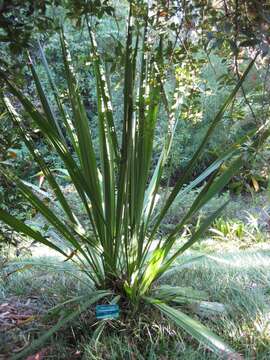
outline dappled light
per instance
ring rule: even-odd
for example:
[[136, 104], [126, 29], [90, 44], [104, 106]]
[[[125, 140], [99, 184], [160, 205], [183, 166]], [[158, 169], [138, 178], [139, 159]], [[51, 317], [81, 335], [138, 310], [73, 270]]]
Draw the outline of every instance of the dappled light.
[[0, 347], [0, 360], [65, 359], [249, 359], [270, 357], [270, 286], [270, 187], [270, 102], [269, 98], [270, 34], [270, 7], [267, 1], [186, 1], [103, 0], [31, 1], [0, 1]]

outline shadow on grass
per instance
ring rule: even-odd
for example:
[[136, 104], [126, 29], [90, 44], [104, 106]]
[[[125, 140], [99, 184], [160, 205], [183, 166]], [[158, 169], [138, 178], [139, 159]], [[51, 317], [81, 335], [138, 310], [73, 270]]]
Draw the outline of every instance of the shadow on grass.
[[[227, 341], [236, 350], [244, 355], [244, 359], [258, 359], [265, 360], [270, 358], [270, 250], [247, 250], [208, 255], [173, 273], [173, 276], [166, 277], [166, 283], [179, 286], [187, 286], [207, 292], [209, 301], [222, 303], [226, 306], [227, 312], [216, 316], [203, 316], [199, 319]], [[149, 314], [148, 318], [142, 316], [132, 322], [124, 324], [111, 324], [98, 340], [93, 341], [92, 336], [96, 327], [89, 327], [89, 319], [93, 324], [93, 315], [90, 310], [90, 314], [80, 318], [72, 326], [67, 328], [56, 335], [49, 345], [53, 353], [47, 358], [62, 359], [80, 358], [85, 360], [96, 359], [188, 359], [218, 359], [201, 347], [182, 331], [177, 329], [159, 314]], [[79, 274], [72, 274], [74, 270], [69, 264], [64, 264], [57, 259], [26, 259], [20, 266], [31, 263], [33, 266], [21, 272], [15, 272], [6, 278], [2, 277], [0, 283], [0, 303], [6, 303], [13, 299], [19, 299], [23, 303], [35, 300], [35, 304], [45, 312], [51, 307], [84, 292], [87, 286], [82, 277], [78, 282]], [[5, 331], [5, 344], [0, 351], [1, 354], [21, 345], [24, 339], [32, 339], [47, 327], [37, 320], [19, 327], [10, 338]], [[5, 274], [20, 265], [12, 263], [5, 270]]]

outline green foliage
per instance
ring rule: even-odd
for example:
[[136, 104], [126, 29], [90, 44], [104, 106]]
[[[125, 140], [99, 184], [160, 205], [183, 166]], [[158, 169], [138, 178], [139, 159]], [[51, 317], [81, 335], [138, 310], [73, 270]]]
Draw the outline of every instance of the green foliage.
[[[21, 139], [16, 131], [16, 127], [11, 123], [7, 113], [2, 103], [0, 105], [1, 112], [0, 119], [0, 164], [3, 164], [14, 171], [20, 176], [24, 178], [28, 176], [31, 172], [31, 168], [32, 164], [29, 158], [26, 148]], [[20, 217], [21, 219], [25, 218], [24, 214], [29, 209], [29, 205], [25, 203], [14, 185], [3, 176], [0, 175], [0, 200], [2, 208], [3, 208]]]
[[[168, 13], [177, 14], [181, 11], [186, 14], [188, 20], [193, 16], [198, 22], [195, 27], [207, 29], [220, 22], [219, 31], [209, 38], [209, 33], [204, 31], [201, 37], [195, 36], [195, 31], [189, 29], [187, 20], [183, 20], [181, 32], [187, 36], [184, 49], [177, 33], [177, 24], [171, 19], [165, 29], [169, 39], [164, 48], [164, 53], [178, 68], [174, 71], [180, 85], [179, 92], [182, 96], [182, 109], [168, 163], [163, 174], [164, 183], [174, 184], [177, 177], [181, 175], [196, 149], [195, 144], [201, 141], [213, 116], [233, 87], [237, 79], [234, 61], [230, 55], [231, 50], [227, 46], [235, 33], [233, 25], [229, 28], [223, 24], [224, 18], [224, 9], [207, 4], [205, 8], [209, 7], [208, 16], [200, 19], [202, 9], [196, 2], [188, 2], [167, 8]], [[96, 125], [97, 109], [95, 101], [94, 76], [90, 63], [87, 31], [83, 25], [82, 14], [96, 14], [100, 20], [94, 24], [99, 49], [105, 61], [106, 71], [110, 73], [110, 83], [114, 95], [112, 101], [116, 115], [115, 124], [117, 133], [121, 133], [122, 103], [121, 89], [125, 52], [123, 33], [127, 8], [127, 3], [100, 1], [92, 3], [77, 1], [45, 3], [43, 10], [50, 23], [47, 27], [48, 31], [40, 33], [40, 41], [46, 45], [44, 50], [47, 58], [54, 68], [53, 77], [63, 101], [68, 102], [64, 76], [63, 64], [61, 64], [61, 51], [58, 45], [57, 35], [53, 34], [55, 24], [65, 20], [67, 40], [71, 43], [70, 48], [80, 82], [82, 96], [90, 121], [94, 147], [98, 154], [98, 130]], [[219, 156], [225, 146], [233, 143], [235, 138], [254, 126], [254, 120], [247, 113], [247, 103], [238, 97], [224, 116], [224, 121], [217, 128], [215, 134], [205, 149], [204, 156], [194, 169], [191, 179], [196, 177], [203, 169]], [[268, 156], [257, 156], [256, 162], [249, 158], [245, 165], [245, 171], [232, 182], [231, 189], [237, 193], [252, 188], [252, 177], [258, 181], [261, 189], [265, 188]], [[258, 78], [256, 82], [248, 80], [249, 84], [246, 94], [254, 113], [261, 117], [262, 110], [266, 113], [269, 109], [263, 90], [265, 86], [260, 79], [264, 77], [268, 57], [259, 60], [264, 64], [258, 73], [251, 74]], [[166, 112], [161, 107], [159, 116], [161, 121], [156, 133], [154, 145], [156, 163], [162, 146], [162, 135], [166, 128]], [[42, 81], [46, 93], [51, 101], [50, 85], [44, 77], [44, 69], [37, 61], [36, 70]], [[13, 1], [6, 10], [9, 14], [20, 12], [24, 13], [29, 4], [21, 5]], [[248, 54], [239, 47], [238, 69], [241, 74], [243, 60]], [[33, 43], [31, 50], [33, 57], [38, 59], [38, 47]], [[168, 92], [173, 91], [174, 75], [171, 75], [171, 84], [166, 84]], [[34, 93], [34, 87], [29, 78], [26, 85], [30, 93]], [[32, 30], [38, 25], [33, 21], [30, 31], [34, 40], [37, 36]], [[219, 46], [212, 46], [215, 38], [221, 40]], [[251, 19], [247, 19], [252, 29], [258, 34]], [[38, 15], [35, 10], [27, 20]], [[229, 11], [237, 11], [231, 3]], [[263, 6], [262, 11], [267, 13], [268, 9]], [[223, 138], [222, 133], [226, 132], [227, 136]], [[242, 19], [234, 18], [242, 23]], [[253, 46], [258, 47], [259, 42]], [[240, 1], [239, 6], [244, 6]]]
[[[232, 344], [234, 348], [246, 358], [255, 356], [266, 360], [269, 355], [269, 305], [269, 241], [267, 240], [262, 246], [241, 251], [229, 248], [224, 252], [224, 242], [216, 241], [218, 255], [203, 257], [185, 267], [174, 269], [171, 276], [161, 280], [168, 284], [172, 287], [192, 287], [207, 294], [213, 302], [226, 305], [227, 313], [206, 315], [198, 314], [205, 324]], [[142, 359], [149, 358], [157, 360], [161, 358], [193, 360], [217, 359], [216, 355], [198, 345], [183, 331], [167, 320], [163, 315], [144, 307], [142, 313], [134, 319], [129, 316], [113, 322], [109, 322], [103, 332], [95, 331], [99, 324], [95, 327], [94, 311], [90, 309], [67, 329], [59, 331], [48, 345], [50, 352], [46, 355], [63, 359], [79, 350], [85, 360], [103, 360], [109, 357], [117, 360], [124, 357]], [[4, 275], [0, 280], [0, 297], [2, 303], [9, 303], [12, 299], [16, 299], [16, 304], [30, 302], [28, 306], [36, 315], [35, 310], [42, 314], [52, 307], [87, 293], [88, 284], [78, 280], [74, 275], [80, 275], [72, 265], [53, 258], [44, 258], [9, 263], [4, 274], [31, 265], [31, 268], [12, 273], [4, 283]], [[61, 308], [61, 312], [47, 319], [41, 318], [1, 334], [0, 353], [9, 354], [24, 344], [24, 333], [34, 339], [43, 328], [63, 314], [63, 310], [69, 311], [75, 306], [71, 301]], [[184, 256], [180, 261], [187, 260], [190, 256]], [[194, 312], [194, 307], [189, 307], [189, 313]]]
[[[182, 174], [186, 165], [196, 150], [196, 144], [200, 142], [208, 128], [212, 118], [235, 85], [235, 76], [231, 69], [231, 62], [214, 53], [208, 56], [202, 52], [189, 54], [190, 60], [181, 62], [181, 77], [183, 109], [176, 130], [174, 143], [171, 150], [169, 162], [164, 174], [164, 183], [174, 184], [176, 178]], [[259, 72], [253, 69], [244, 85], [246, 99], [238, 96], [224, 115], [223, 122], [215, 129], [215, 134], [209, 142], [206, 148], [200, 163], [195, 167], [192, 177], [196, 177], [201, 171], [221, 154], [226, 146], [230, 145], [240, 136], [244, 135], [246, 131], [251, 130], [256, 126], [265, 124], [269, 117], [269, 102], [266, 95], [267, 68], [261, 68]], [[268, 179], [269, 169], [269, 146], [267, 141], [258, 153], [251, 152], [247, 158], [242, 171], [229, 183], [229, 188], [236, 193], [250, 191], [253, 186], [252, 179], [256, 179], [259, 184], [260, 191], [264, 189]], [[194, 73], [191, 81], [190, 73]], [[157, 139], [157, 148], [160, 146]]]
[[244, 237], [245, 233], [245, 225], [243, 222], [239, 221], [232, 221], [234, 220], [229, 221], [227, 221], [221, 218], [217, 219], [213, 225], [213, 228], [210, 229], [211, 233], [215, 236], [223, 238], [233, 238], [237, 237], [237, 238], [241, 239]]
[[1, 23], [0, 42], [8, 43], [11, 52], [16, 54], [21, 51], [23, 47], [29, 44], [29, 39], [32, 35], [33, 29], [38, 28], [44, 31], [49, 27], [50, 19], [46, 15], [46, 2], [40, 1], [32, 2], [34, 1], [26, 1], [22, 2], [17, 0], [10, 0], [12, 1], [3, 0], [0, 5]]
[[[38, 96], [39, 104], [24, 94], [2, 70], [0, 75], [6, 86], [3, 97], [6, 108], [33, 158], [38, 165], [64, 214], [61, 218], [32, 190], [33, 186], [22, 180], [6, 167], [1, 166], [1, 174], [14, 183], [22, 195], [48, 222], [63, 239], [64, 245], [55, 241], [13, 216], [6, 210], [0, 208], [0, 219], [15, 230], [57, 251], [68, 260], [73, 261], [88, 277], [91, 290], [94, 285], [97, 290], [87, 297], [74, 312], [66, 315], [28, 349], [13, 358], [22, 358], [63, 326], [71, 321], [90, 305], [102, 299], [107, 302], [117, 295], [127, 312], [136, 313], [143, 302], [157, 308], [186, 331], [219, 355], [230, 355], [234, 351], [208, 329], [182, 312], [171, 307], [172, 301], [179, 296], [179, 291], [173, 293], [169, 288], [161, 301], [155, 294], [154, 285], [170, 268], [174, 261], [201, 238], [213, 221], [218, 218], [226, 204], [220, 204], [212, 213], [207, 215], [181, 246], [174, 249], [173, 245], [188, 223], [198, 211], [221, 191], [243, 164], [247, 137], [257, 148], [257, 139], [254, 131], [238, 139], [219, 156], [197, 177], [187, 185], [196, 165], [200, 160], [207, 144], [242, 85], [255, 60], [248, 65], [242, 77], [225, 99], [213, 117], [195, 152], [159, 210], [155, 211], [164, 168], [168, 158], [178, 120], [179, 104], [179, 80], [177, 74], [178, 66], [173, 67], [176, 85], [172, 97], [167, 91], [165, 70], [163, 58], [163, 33], [159, 16], [148, 17], [148, 7], [137, 3], [130, 3], [125, 54], [123, 92], [123, 114], [121, 140], [118, 135], [112, 106], [109, 76], [104, 69], [103, 60], [98, 51], [92, 26], [86, 15], [85, 20], [89, 34], [91, 69], [95, 77], [98, 138], [98, 147], [95, 149], [91, 128], [73, 63], [63, 30], [59, 33], [63, 60], [63, 72], [67, 86], [66, 98], [62, 99], [41, 48], [41, 59], [53, 95], [47, 96], [33, 61], [29, 56], [29, 65]], [[86, 226], [80, 222], [79, 217], [63, 192], [54, 171], [47, 163], [29, 134], [20, 115], [12, 104], [8, 94], [12, 94], [17, 100], [42, 134], [47, 146], [57, 153], [65, 167], [84, 208], [84, 214], [88, 219]], [[158, 239], [157, 234], [163, 220], [177, 196], [183, 197], [200, 184], [204, 184], [182, 218], [164, 238]], [[162, 149], [153, 170], [152, 161], [155, 130], [157, 126], [159, 107], [162, 101], [166, 112], [167, 128]], [[156, 30], [158, 36], [154, 42], [151, 35]], [[220, 169], [225, 161], [226, 169]]]
[[[177, 224], [179, 223], [193, 203], [198, 195], [203, 189], [203, 187], [198, 187], [193, 190], [188, 192], [185, 196], [178, 195], [172, 205], [168, 211], [166, 216], [163, 221], [161, 227], [161, 234], [163, 235], [173, 228]], [[230, 201], [230, 193], [225, 191], [220, 194], [214, 197], [201, 208], [197, 214], [190, 218], [189, 223], [186, 224], [186, 231], [190, 231], [192, 228], [197, 226], [208, 214], [212, 214], [218, 207], [220, 203], [226, 203], [230, 202], [224, 211], [227, 213], [232, 206], [232, 201]], [[161, 197], [160, 204], [164, 201]], [[165, 198], [166, 196], [166, 189], [164, 193]]]
[[265, 238], [263, 226], [259, 225], [258, 219], [252, 214], [247, 212], [244, 220], [232, 219], [227, 219], [221, 218], [217, 219], [213, 225], [210, 229], [210, 235], [215, 238], [225, 241], [230, 241], [230, 240], [242, 242], [243, 247], [244, 246], [265, 241]]

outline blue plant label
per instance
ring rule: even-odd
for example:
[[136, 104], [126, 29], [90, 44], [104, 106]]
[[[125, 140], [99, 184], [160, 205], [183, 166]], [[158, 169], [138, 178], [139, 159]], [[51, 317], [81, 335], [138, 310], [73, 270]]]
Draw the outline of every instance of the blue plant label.
[[104, 305], [97, 305], [96, 308], [96, 318], [99, 319], [117, 319], [119, 316], [120, 311], [119, 310], [119, 305], [117, 304], [106, 304]]

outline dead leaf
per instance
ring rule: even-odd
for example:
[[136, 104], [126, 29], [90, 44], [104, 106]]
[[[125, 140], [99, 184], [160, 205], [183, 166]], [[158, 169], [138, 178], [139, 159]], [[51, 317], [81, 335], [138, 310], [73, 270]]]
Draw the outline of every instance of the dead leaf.
[[25, 359], [28, 360], [40, 360], [44, 359], [46, 354], [47, 354], [49, 349], [47, 348], [45, 348], [43, 349], [34, 355], [29, 356]]
[[17, 153], [14, 151], [9, 150], [8, 153], [8, 157], [12, 158], [16, 158], [17, 157]]
[[257, 193], [259, 190], [259, 185], [257, 180], [253, 177], [251, 177], [251, 180], [254, 188]]
[[17, 321], [17, 325], [23, 325], [32, 321], [36, 318], [35, 316], [31, 316], [23, 320], [19, 320]]

